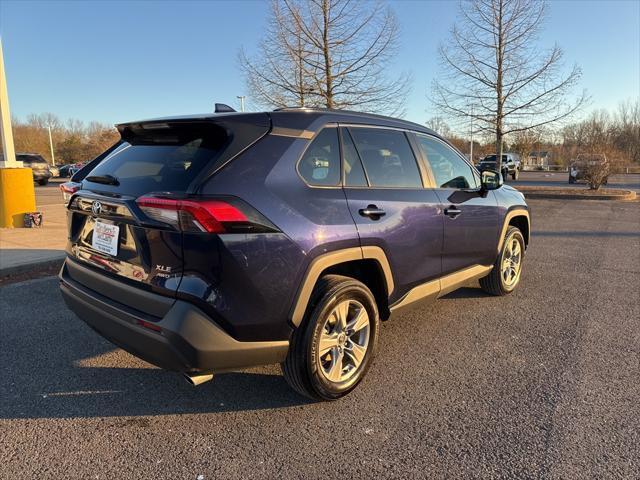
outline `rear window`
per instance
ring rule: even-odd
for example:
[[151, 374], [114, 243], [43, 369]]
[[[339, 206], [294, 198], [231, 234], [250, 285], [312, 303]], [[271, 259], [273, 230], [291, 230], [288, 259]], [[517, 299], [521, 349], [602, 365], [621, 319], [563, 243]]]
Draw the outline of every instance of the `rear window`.
[[[89, 188], [99, 191], [112, 192], [136, 196], [152, 192], [185, 192], [200, 174], [207, 174], [223, 164], [266, 132], [268, 127], [257, 122], [241, 122], [229, 120], [224, 123], [202, 122], [176, 123], [171, 124], [161, 123], [126, 125], [121, 131], [123, 143], [115, 150], [84, 176], [83, 182], [87, 183]], [[87, 180], [92, 177], [112, 176], [117, 179], [119, 185], [111, 185]]]
[[[181, 192], [186, 190], [199, 172], [220, 152], [221, 146], [206, 139], [198, 138], [181, 145], [137, 145], [126, 142], [119, 149], [88, 173], [87, 177], [94, 176], [110, 175], [116, 177], [119, 183], [116, 191], [131, 194], [142, 194], [157, 191]], [[110, 186], [99, 184], [101, 189]]]

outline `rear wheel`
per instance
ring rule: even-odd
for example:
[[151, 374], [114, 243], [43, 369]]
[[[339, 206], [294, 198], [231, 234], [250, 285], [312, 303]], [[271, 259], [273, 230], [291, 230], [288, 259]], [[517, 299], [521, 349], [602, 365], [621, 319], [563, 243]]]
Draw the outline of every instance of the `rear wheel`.
[[37, 183], [42, 186], [44, 186], [48, 184], [48, 179], [41, 179], [40, 181], [39, 179]]
[[480, 279], [480, 285], [484, 291], [493, 295], [501, 296], [510, 293], [519, 285], [525, 248], [524, 238], [520, 230], [513, 226], [509, 226], [505, 238], [501, 251], [495, 263], [491, 272], [485, 277]]
[[304, 395], [314, 399], [335, 400], [347, 394], [357, 386], [368, 370], [376, 351], [380, 321], [374, 297], [366, 286], [357, 280], [337, 275], [327, 275], [319, 280], [312, 297], [312, 302], [305, 318], [300, 326], [294, 333], [289, 352], [282, 367], [285, 378], [292, 388]]

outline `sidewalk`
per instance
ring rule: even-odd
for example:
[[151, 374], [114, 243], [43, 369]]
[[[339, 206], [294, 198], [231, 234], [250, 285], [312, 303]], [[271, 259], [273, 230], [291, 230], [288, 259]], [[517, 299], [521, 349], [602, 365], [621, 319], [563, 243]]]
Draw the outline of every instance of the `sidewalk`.
[[64, 251], [67, 240], [66, 211], [61, 201], [56, 204], [50, 204], [36, 207], [43, 213], [43, 226], [39, 228], [30, 228], [0, 229], [0, 277], [11, 275], [27, 271], [44, 269], [61, 263], [65, 255]]

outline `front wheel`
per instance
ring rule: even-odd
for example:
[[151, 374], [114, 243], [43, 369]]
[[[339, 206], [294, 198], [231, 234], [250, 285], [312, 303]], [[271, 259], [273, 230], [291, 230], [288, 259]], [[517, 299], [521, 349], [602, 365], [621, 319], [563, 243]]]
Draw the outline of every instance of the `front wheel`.
[[505, 236], [505, 239], [501, 250], [491, 272], [487, 276], [480, 279], [480, 286], [484, 291], [493, 295], [500, 296], [511, 293], [518, 285], [521, 277], [522, 265], [525, 249], [524, 237], [519, 229], [513, 226], [509, 226]]
[[306, 316], [302, 323], [294, 333], [287, 357], [283, 363], [282, 368], [285, 378], [291, 387], [301, 394], [314, 399], [333, 400], [340, 398], [355, 388], [365, 375], [375, 355], [380, 322], [377, 308], [373, 295], [364, 284], [351, 278], [337, 275], [328, 275], [321, 278], [316, 287]]

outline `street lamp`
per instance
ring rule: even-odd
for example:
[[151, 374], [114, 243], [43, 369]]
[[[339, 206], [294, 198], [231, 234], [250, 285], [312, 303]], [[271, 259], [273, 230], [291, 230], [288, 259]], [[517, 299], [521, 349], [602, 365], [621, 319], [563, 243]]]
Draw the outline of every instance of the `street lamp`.
[[469, 159], [472, 164], [474, 163], [473, 160], [473, 106], [471, 106], [470, 125], [470, 154]]
[[51, 125], [49, 124], [47, 125], [48, 131], [50, 147], [50, 150], [52, 162], [52, 165], [55, 166], [55, 159], [53, 146], [51, 129]]
[[242, 96], [237, 96], [237, 97], [240, 101], [240, 106], [241, 112], [244, 112], [245, 110], [245, 106], [244, 101], [246, 97], [244, 95]]

